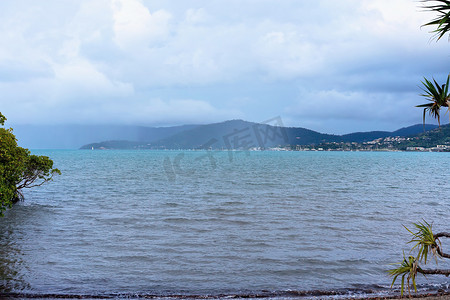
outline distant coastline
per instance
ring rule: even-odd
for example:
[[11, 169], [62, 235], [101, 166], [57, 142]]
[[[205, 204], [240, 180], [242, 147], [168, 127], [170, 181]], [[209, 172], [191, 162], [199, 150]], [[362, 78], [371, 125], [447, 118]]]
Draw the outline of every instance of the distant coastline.
[[280, 120], [275, 120], [279, 123], [255, 123], [238, 120], [224, 122], [193, 127], [185, 129], [179, 128], [175, 133], [167, 134], [158, 134], [157, 130], [140, 140], [113, 139], [84, 145], [79, 149], [91, 149], [144, 150], [246, 150], [304, 151], [324, 151], [328, 150], [343, 151], [397, 151], [401, 150], [408, 151], [450, 151], [450, 124], [438, 128], [434, 125], [426, 125], [418, 124], [390, 132], [382, 131], [358, 132], [342, 135], [324, 134], [303, 128], [289, 127], [284, 127]]

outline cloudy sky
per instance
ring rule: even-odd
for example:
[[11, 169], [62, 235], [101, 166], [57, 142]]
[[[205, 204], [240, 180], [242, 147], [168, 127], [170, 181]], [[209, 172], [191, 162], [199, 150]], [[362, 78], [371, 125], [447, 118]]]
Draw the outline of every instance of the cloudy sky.
[[285, 125], [303, 127], [329, 133], [343, 133], [365, 130], [391, 130], [422, 122], [422, 112], [413, 106], [422, 103], [419, 85], [424, 76], [443, 81], [449, 72], [450, 43], [445, 38], [438, 42], [431, 40], [430, 28], [420, 27], [435, 15], [425, 11], [418, 0], [127, 0], [45, 0], [41, 1], [1, 0], [0, 8], [0, 111], [6, 115], [10, 124], [129, 124], [155, 126], [208, 123], [234, 119], [261, 121], [280, 115]]

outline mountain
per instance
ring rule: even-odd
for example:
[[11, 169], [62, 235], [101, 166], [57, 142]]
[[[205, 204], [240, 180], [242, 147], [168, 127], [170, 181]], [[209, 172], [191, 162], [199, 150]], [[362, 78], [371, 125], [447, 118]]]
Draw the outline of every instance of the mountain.
[[190, 130], [178, 133], [165, 139], [160, 140], [155, 143], [151, 143], [151, 148], [182, 149], [203, 149], [207, 148], [222, 149], [231, 149], [266, 148], [289, 144], [304, 144], [319, 143], [326, 140], [334, 140], [339, 138], [333, 135], [319, 133], [314, 131], [302, 128], [290, 128], [250, 122], [239, 120], [232, 120], [219, 123], [204, 125], [199, 126]]
[[[403, 128], [393, 132], [382, 131], [360, 132], [343, 135], [337, 135], [325, 134], [303, 128], [277, 126], [281, 120], [274, 119], [266, 124], [249, 122], [241, 120], [233, 120], [217, 123], [197, 126], [180, 130], [172, 135], [168, 135], [158, 140], [154, 139], [155, 135], [151, 136], [153, 140], [148, 139], [147, 141], [138, 143], [121, 141], [110, 141], [84, 145], [81, 149], [96, 149], [100, 148], [111, 149], [234, 149], [267, 148], [289, 145], [305, 145], [326, 143], [333, 142], [362, 142], [390, 136], [399, 136], [403, 137], [416, 134], [424, 131], [423, 125], [415, 125]], [[432, 129], [436, 127], [435, 125], [426, 125], [424, 129]]]
[[342, 141], [347, 142], [355, 142], [360, 143], [391, 136], [397, 136], [404, 137], [419, 134], [425, 131], [431, 130], [436, 128], [439, 126], [428, 124], [417, 124], [408, 127], [404, 127], [393, 132], [383, 131], [358, 132], [342, 135]]
[[393, 132], [392, 131], [393, 136], [410, 136], [420, 134], [437, 128], [439, 127], [435, 125], [425, 124], [426, 125], [421, 124], [417, 124], [412, 126], [402, 128]]
[[[264, 148], [275, 147], [290, 144], [300, 144], [304, 145], [339, 140], [339, 136], [334, 135], [324, 134], [304, 128], [285, 127], [249, 122], [241, 120], [232, 120], [223, 122], [205, 125], [200, 125], [194, 128], [180, 132], [166, 138], [153, 142], [137, 145], [134, 147], [141, 149], [237, 149]], [[109, 149], [123, 149], [121, 148], [109, 148], [111, 141], [102, 143], [88, 144], [81, 147], [81, 149], [96, 149], [101, 147]]]
[[438, 145], [450, 145], [450, 124], [448, 124], [440, 127], [441, 128], [436, 128], [419, 134], [414, 136], [408, 140], [401, 143], [398, 146], [399, 149], [404, 150], [409, 147], [421, 147], [428, 148], [435, 147]]

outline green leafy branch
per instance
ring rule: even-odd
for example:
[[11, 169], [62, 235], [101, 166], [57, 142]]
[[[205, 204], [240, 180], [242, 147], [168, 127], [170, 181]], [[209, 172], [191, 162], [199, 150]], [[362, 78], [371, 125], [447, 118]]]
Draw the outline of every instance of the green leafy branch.
[[413, 256], [409, 256], [407, 259], [404, 255], [403, 261], [400, 263], [395, 263], [400, 265], [398, 268], [392, 269], [388, 271], [390, 276], [394, 276], [391, 286], [392, 287], [397, 279], [398, 276], [402, 275], [401, 280], [401, 295], [402, 297], [405, 285], [405, 276], [408, 275], [407, 280], [407, 288], [410, 293], [410, 280], [411, 280], [415, 291], [417, 291], [416, 280], [417, 271], [418, 265], [417, 260]]
[[411, 251], [417, 248], [418, 250], [417, 260], [422, 261], [422, 259], [426, 265], [427, 261], [428, 253], [432, 253], [432, 254], [435, 259], [437, 264], [437, 253], [438, 243], [441, 244], [439, 240], [434, 237], [432, 230], [432, 225], [423, 220], [423, 223], [413, 223], [417, 230], [417, 232], [413, 232], [405, 226], [404, 227], [407, 231], [411, 233], [413, 237], [408, 243], [416, 243], [411, 250]]
[[437, 26], [437, 28], [431, 32], [435, 34], [434, 37], [437, 41], [443, 37], [446, 33], [450, 31], [450, 1], [444, 0], [424, 0], [421, 2], [428, 3], [432, 2], [436, 4], [429, 5], [425, 5], [425, 9], [431, 11], [436, 12], [438, 16], [430, 22], [423, 25], [424, 26]]
[[[53, 162], [50, 158], [43, 156], [32, 155], [29, 150], [18, 146], [16, 138], [11, 128], [8, 129], [0, 127], [0, 217], [7, 208], [11, 208], [13, 204], [20, 200], [24, 200], [22, 189], [36, 187], [52, 180], [55, 174], [62, 174], [59, 170], [53, 167]], [[4, 125], [6, 118], [0, 111], [0, 126]]]
[[407, 243], [415, 243], [411, 251], [417, 250], [417, 256], [410, 255], [406, 258], [404, 254], [402, 263], [397, 263], [399, 267], [389, 270], [388, 271], [390, 276], [393, 276], [393, 280], [391, 286], [392, 287], [400, 275], [402, 276], [401, 289], [401, 295], [402, 297], [405, 287], [405, 277], [407, 280], [407, 287], [410, 295], [410, 280], [416, 293], [417, 292], [416, 281], [417, 274], [420, 273], [423, 275], [441, 275], [450, 276], [450, 270], [440, 269], [422, 269], [419, 265], [422, 261], [425, 265], [427, 263], [428, 255], [431, 254], [435, 259], [437, 264], [438, 258], [450, 258], [449, 254], [443, 252], [441, 242], [439, 238], [445, 237], [450, 239], [450, 233], [444, 232], [433, 234], [432, 229], [432, 225], [424, 220], [422, 222], [413, 224], [417, 231], [413, 231], [404, 226], [407, 231], [412, 234], [412, 239]]
[[423, 113], [423, 122], [425, 126], [425, 118], [427, 110], [431, 116], [437, 119], [440, 126], [440, 111], [443, 106], [449, 108], [450, 100], [449, 88], [450, 78], [450, 74], [447, 78], [446, 83], [440, 86], [433, 77], [433, 82], [432, 82], [426, 78], [422, 82], [423, 86], [422, 89], [425, 93], [420, 95], [424, 97], [430, 102], [425, 104], [417, 105], [416, 107], [424, 108]]

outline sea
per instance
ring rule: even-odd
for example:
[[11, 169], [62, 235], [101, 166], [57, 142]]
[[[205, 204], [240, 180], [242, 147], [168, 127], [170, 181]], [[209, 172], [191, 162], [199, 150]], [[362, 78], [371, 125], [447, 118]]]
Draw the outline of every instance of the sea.
[[[63, 173], [47, 184], [25, 191], [25, 201], [18, 203], [0, 219], [0, 294], [5, 297], [72, 298], [283, 298], [329, 299], [398, 295], [400, 279], [391, 287], [392, 278], [386, 272], [409, 255], [414, 244], [408, 243], [411, 236], [405, 228], [413, 229], [413, 223], [426, 221], [433, 224], [433, 232], [450, 231], [450, 153], [287, 151], [246, 151], [66, 150], [32, 150], [33, 154], [49, 156]], [[449, 292], [450, 279], [442, 276], [417, 277], [419, 293]], [[443, 252], [450, 252], [450, 242], [442, 239]], [[449, 268], [449, 262], [439, 259], [437, 268]], [[436, 268], [436, 262], [432, 259], [423, 267]]]

